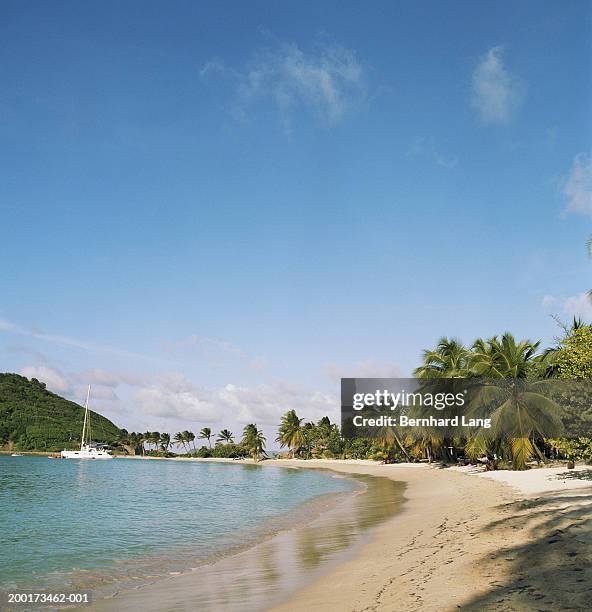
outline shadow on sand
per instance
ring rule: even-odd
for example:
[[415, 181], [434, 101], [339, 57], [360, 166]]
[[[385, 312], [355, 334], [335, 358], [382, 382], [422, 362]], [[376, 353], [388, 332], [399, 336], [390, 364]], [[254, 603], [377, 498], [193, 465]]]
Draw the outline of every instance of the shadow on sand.
[[[555, 612], [559, 610], [592, 610], [592, 487], [581, 489], [563, 493], [546, 494], [532, 499], [518, 501], [498, 507], [504, 510], [504, 519], [490, 523], [484, 530], [500, 532], [500, 550], [480, 562], [483, 578], [490, 581], [490, 576], [506, 575], [509, 579], [498, 582], [491, 582], [489, 591], [461, 608], [465, 610], [514, 610], [522, 612], [531, 610]], [[530, 535], [530, 542], [525, 545], [513, 545], [513, 536], [525, 531]], [[592, 475], [591, 471], [574, 473], [574, 477], [589, 479]]]

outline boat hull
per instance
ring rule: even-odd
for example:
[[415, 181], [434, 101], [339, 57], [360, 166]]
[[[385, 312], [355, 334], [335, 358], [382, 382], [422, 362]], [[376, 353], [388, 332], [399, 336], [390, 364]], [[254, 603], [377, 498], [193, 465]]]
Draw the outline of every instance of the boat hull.
[[113, 459], [113, 457], [105, 451], [88, 451], [84, 450], [80, 451], [69, 451], [65, 450], [61, 452], [61, 457], [68, 459], [89, 459], [102, 460]]

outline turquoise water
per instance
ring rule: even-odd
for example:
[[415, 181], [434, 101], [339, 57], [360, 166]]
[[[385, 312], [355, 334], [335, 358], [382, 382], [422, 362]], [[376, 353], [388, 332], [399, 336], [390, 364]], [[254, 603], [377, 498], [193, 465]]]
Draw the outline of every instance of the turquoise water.
[[151, 461], [116, 459], [109, 461], [50, 460], [44, 457], [0, 457], [0, 543], [0, 588], [54, 588], [61, 586], [116, 589], [119, 581], [151, 579], [184, 570], [205, 560], [225, 553], [238, 544], [246, 545], [267, 534], [290, 525], [291, 518], [303, 512], [303, 503], [328, 494], [350, 493], [356, 485], [350, 479], [336, 478], [325, 472], [245, 465], [170, 461]]

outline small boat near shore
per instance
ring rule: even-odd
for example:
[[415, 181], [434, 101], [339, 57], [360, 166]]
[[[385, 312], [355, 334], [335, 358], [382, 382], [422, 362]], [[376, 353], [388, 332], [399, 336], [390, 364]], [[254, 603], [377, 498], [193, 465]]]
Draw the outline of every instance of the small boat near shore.
[[19, 453], [12, 453], [11, 456], [14, 457], [22, 457], [23, 455]]
[[62, 450], [59, 458], [70, 459], [97, 459], [104, 460], [113, 458], [104, 447], [104, 445], [93, 444], [91, 437], [91, 429], [89, 405], [91, 386], [88, 386], [86, 401], [83, 426], [81, 438], [81, 445], [79, 450]]

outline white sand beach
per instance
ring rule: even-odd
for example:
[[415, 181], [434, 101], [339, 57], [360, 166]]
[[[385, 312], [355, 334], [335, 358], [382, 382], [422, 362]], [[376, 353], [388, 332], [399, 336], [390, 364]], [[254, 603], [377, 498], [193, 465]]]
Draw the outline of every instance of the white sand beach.
[[562, 468], [535, 469], [522, 472], [484, 472], [474, 475], [467, 469], [437, 469], [426, 466], [356, 464], [347, 466], [338, 461], [331, 469], [379, 474], [407, 482], [406, 502], [402, 513], [375, 531], [373, 539], [356, 557], [297, 594], [276, 610], [404, 610], [534, 610], [587, 609], [592, 599], [592, 544], [590, 518], [592, 511], [592, 468], [584, 467], [572, 472]]

